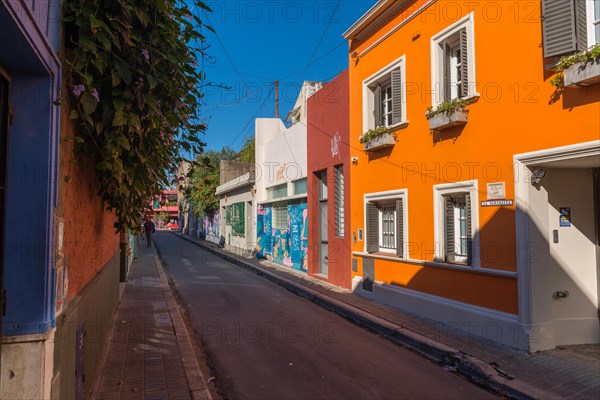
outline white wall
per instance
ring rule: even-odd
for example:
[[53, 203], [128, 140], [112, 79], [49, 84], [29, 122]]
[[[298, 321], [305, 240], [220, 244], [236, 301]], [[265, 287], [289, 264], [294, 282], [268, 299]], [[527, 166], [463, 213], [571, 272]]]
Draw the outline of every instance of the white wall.
[[[257, 167], [256, 176], [257, 202], [262, 202], [268, 200], [267, 188], [288, 182], [288, 195], [292, 195], [292, 181], [307, 177], [307, 129], [305, 123], [298, 123], [287, 129], [279, 119], [256, 119], [256, 159]], [[277, 174], [278, 170], [282, 174]]]
[[[529, 232], [531, 243], [529, 254], [531, 269], [531, 288], [533, 319], [537, 333], [540, 348], [550, 348], [560, 345], [596, 343], [600, 340], [600, 332], [598, 322], [598, 286], [595, 241], [592, 169], [569, 169], [547, 168], [546, 175], [538, 189], [530, 185], [529, 192], [531, 226]], [[559, 207], [570, 207], [572, 227], [559, 227]], [[558, 298], [553, 295], [558, 291], [568, 291], [568, 298]], [[559, 243], [554, 243], [554, 230], [558, 231]]]

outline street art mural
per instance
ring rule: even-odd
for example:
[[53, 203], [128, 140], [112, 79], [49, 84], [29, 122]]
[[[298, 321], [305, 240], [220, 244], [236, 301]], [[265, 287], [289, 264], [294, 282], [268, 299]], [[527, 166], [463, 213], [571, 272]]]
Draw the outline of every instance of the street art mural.
[[265, 258], [269, 260], [296, 270], [306, 272], [308, 261], [307, 257], [308, 243], [307, 204], [304, 203], [287, 204], [288, 218], [288, 225], [287, 229], [278, 229], [272, 228], [272, 207], [269, 205], [259, 205], [257, 211], [257, 243], [256, 254], [257, 258]]
[[203, 230], [206, 240], [218, 244], [220, 240], [220, 213], [216, 213], [211, 216], [205, 216], [202, 222]]

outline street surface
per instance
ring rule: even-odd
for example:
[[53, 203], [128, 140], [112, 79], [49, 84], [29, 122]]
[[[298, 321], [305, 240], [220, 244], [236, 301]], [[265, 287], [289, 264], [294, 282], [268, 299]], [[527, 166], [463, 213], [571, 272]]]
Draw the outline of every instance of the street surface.
[[154, 235], [155, 243], [183, 301], [189, 310], [191, 323], [199, 336], [219, 386], [225, 398], [238, 399], [490, 399], [497, 397], [419, 356], [324, 309], [251, 272], [226, 262], [199, 247], [168, 232], [158, 232]]

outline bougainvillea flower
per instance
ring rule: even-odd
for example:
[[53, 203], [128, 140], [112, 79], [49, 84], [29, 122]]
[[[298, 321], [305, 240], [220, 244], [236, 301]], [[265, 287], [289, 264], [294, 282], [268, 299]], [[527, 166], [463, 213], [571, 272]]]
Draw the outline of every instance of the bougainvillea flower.
[[181, 108], [183, 105], [183, 103], [181, 101], [177, 100], [175, 104], [177, 108]]
[[188, 20], [192, 20], [193, 18], [194, 17], [190, 14], [186, 14], [185, 16]]
[[72, 91], [75, 96], [78, 97], [84, 92], [85, 92], [85, 86], [82, 84], [78, 84], [73, 87], [73, 91]]
[[193, 59], [191, 63], [193, 66], [197, 66], [198, 65], [196, 61], [194, 60]]
[[97, 102], [101, 102], [100, 101], [99, 95], [96, 88], [95, 88], [91, 91], [90, 95], [94, 97], [95, 98]]
[[147, 61], [150, 58], [148, 50], [144, 49], [143, 50], [142, 48], [141, 53]]

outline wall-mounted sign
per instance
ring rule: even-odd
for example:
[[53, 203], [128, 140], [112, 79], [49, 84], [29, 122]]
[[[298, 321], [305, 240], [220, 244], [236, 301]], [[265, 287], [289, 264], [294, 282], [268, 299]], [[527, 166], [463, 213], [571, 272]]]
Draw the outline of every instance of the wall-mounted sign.
[[495, 183], [488, 183], [487, 186], [487, 200], [506, 199], [505, 182], [497, 182]]
[[481, 204], [482, 207], [488, 207], [507, 206], [513, 206], [514, 204], [514, 200], [488, 200], [486, 201], [482, 201]]
[[571, 208], [569, 207], [560, 207], [559, 210], [559, 226], [562, 227], [571, 227]]
[[338, 132], [336, 132], [333, 136], [331, 140], [331, 151], [332, 157], [338, 156], [339, 159], [340, 157], [340, 146], [341, 138]]

